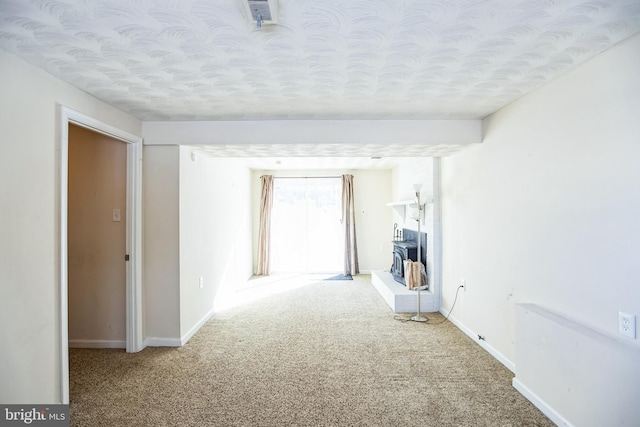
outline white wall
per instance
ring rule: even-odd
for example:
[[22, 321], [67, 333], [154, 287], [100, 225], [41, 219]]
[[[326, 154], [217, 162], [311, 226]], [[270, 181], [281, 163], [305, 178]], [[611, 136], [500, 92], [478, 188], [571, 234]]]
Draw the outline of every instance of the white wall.
[[[176, 145], [148, 146], [144, 146], [144, 272], [145, 332], [146, 344], [152, 346], [177, 346], [185, 344], [211, 315], [217, 294], [224, 287], [245, 281], [252, 275], [251, 241], [251, 193], [249, 179], [250, 171], [235, 159], [213, 159], [197, 152], [192, 159], [193, 147]], [[199, 288], [201, 276], [203, 287]]]
[[[189, 339], [192, 335], [212, 313], [216, 297], [221, 289], [245, 282], [252, 274], [250, 170], [236, 159], [214, 159], [201, 154], [195, 154], [195, 162], [192, 158], [192, 147], [180, 146], [180, 153], [180, 322], [180, 335], [183, 342]], [[198, 287], [200, 276], [203, 280], [203, 288]]]
[[[422, 308], [428, 311], [436, 311], [440, 308], [441, 288], [441, 254], [440, 199], [440, 159], [429, 157], [416, 157], [412, 158], [399, 158], [397, 166], [392, 170], [392, 200], [395, 205], [388, 208], [393, 211], [392, 222], [399, 230], [406, 229], [417, 231], [419, 224], [420, 232], [427, 234], [426, 267], [427, 279], [430, 294], [422, 296]], [[420, 223], [416, 220], [418, 213], [415, 206], [416, 196], [415, 183], [420, 185], [420, 199], [423, 209]]]
[[[260, 175], [270, 174], [276, 177], [293, 176], [339, 176], [343, 174], [352, 174], [354, 178], [354, 202], [356, 213], [356, 227], [359, 265], [361, 273], [368, 273], [372, 270], [388, 269], [392, 261], [392, 247], [390, 242], [393, 231], [391, 219], [391, 209], [385, 206], [391, 199], [391, 172], [387, 170], [314, 170], [294, 171], [288, 170], [276, 171], [254, 170], [252, 174], [251, 183], [252, 189], [253, 247], [257, 249], [257, 244], [259, 228], [259, 214], [261, 191]], [[257, 250], [253, 250], [253, 258], [254, 272], [257, 265]]]
[[144, 334], [148, 345], [179, 345], [180, 333], [180, 211], [179, 206], [180, 146], [145, 146], [143, 153], [143, 288], [144, 314]]
[[[435, 239], [434, 228], [434, 158], [403, 158], [393, 170], [393, 202], [415, 200], [415, 193], [414, 184], [421, 184], [420, 196], [421, 202], [425, 204], [424, 219], [420, 226], [420, 231], [427, 233], [427, 275], [429, 284], [435, 285], [434, 243]], [[407, 215], [403, 217], [394, 209], [389, 208], [393, 213], [393, 222], [398, 224], [399, 229], [405, 228], [417, 231], [418, 223]], [[439, 289], [435, 286], [430, 286], [434, 292], [439, 293]]]
[[135, 135], [141, 135], [141, 122], [60, 81], [5, 52], [0, 51], [0, 130], [2, 134], [2, 154], [0, 158], [0, 234], [2, 241], [0, 249], [0, 340], [3, 348], [0, 352], [0, 403], [58, 403], [61, 399], [60, 369], [59, 302], [60, 295], [59, 264], [60, 257], [59, 214], [60, 210], [59, 177], [59, 122], [57, 104], [63, 105]]
[[[492, 350], [518, 366], [515, 350], [514, 302], [531, 302], [548, 308], [587, 327], [617, 337], [617, 310], [640, 314], [640, 220], [640, 119], [640, 34], [591, 59], [484, 120], [484, 143], [442, 160], [444, 290], [443, 309], [450, 310], [459, 279], [466, 278], [467, 290], [461, 293], [453, 313], [454, 320], [470, 333], [483, 335]], [[584, 411], [594, 410], [607, 402], [583, 402]], [[607, 384], [608, 389], [617, 390], [619, 384]], [[629, 341], [640, 351], [640, 341]]]
[[354, 201], [355, 205], [359, 264], [361, 272], [369, 273], [373, 270], [389, 269], [393, 259], [391, 242], [393, 233], [392, 221], [392, 209], [386, 206], [392, 198], [392, 183], [390, 170], [358, 170], [353, 172], [354, 178]]
[[536, 305], [526, 304], [516, 304], [516, 351], [517, 363], [516, 376], [513, 380], [514, 387], [538, 406], [559, 426], [599, 427], [604, 426], [636, 426], [640, 417], [640, 407], [638, 397], [640, 393], [640, 352], [629, 341], [600, 333]]

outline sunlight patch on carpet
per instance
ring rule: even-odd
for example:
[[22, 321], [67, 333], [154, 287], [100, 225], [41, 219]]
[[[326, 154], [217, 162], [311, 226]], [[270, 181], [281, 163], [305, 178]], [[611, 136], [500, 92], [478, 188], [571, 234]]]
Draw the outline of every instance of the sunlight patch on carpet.
[[214, 312], [220, 312], [269, 297], [306, 286], [317, 282], [323, 280], [324, 276], [294, 273], [296, 274], [280, 274], [268, 276], [255, 276], [233, 289], [226, 289], [218, 293], [214, 305]]

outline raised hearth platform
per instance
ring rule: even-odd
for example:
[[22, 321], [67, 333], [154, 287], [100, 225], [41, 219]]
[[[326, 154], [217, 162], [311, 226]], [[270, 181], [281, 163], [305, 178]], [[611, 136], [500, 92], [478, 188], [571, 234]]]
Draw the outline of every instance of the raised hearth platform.
[[[384, 271], [372, 271], [371, 276], [371, 280], [373, 285], [395, 313], [412, 313], [417, 311], [417, 291], [410, 291], [403, 285], [395, 281], [390, 272]], [[437, 302], [434, 293], [429, 290], [424, 291], [420, 291], [421, 307], [421, 312], [434, 312], [438, 311]]]

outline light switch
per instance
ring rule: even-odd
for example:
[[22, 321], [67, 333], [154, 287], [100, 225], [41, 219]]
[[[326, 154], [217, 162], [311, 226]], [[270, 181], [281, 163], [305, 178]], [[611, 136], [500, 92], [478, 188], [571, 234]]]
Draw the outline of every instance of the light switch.
[[113, 209], [113, 213], [112, 222], [120, 222], [121, 220], [121, 216], [120, 209]]

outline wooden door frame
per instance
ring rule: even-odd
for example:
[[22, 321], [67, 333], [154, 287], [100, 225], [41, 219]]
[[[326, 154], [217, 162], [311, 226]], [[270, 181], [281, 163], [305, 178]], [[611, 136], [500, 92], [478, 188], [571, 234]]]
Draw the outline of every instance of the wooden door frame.
[[60, 281], [59, 293], [60, 315], [60, 375], [61, 399], [63, 404], [69, 404], [69, 366], [68, 343], [68, 167], [69, 125], [73, 124], [127, 143], [126, 212], [126, 252], [131, 257], [126, 264], [126, 352], [138, 352], [144, 348], [142, 328], [142, 138], [63, 106], [59, 106], [60, 140], [59, 197], [60, 204], [59, 209], [60, 214], [59, 231], [60, 251], [59, 255]]

